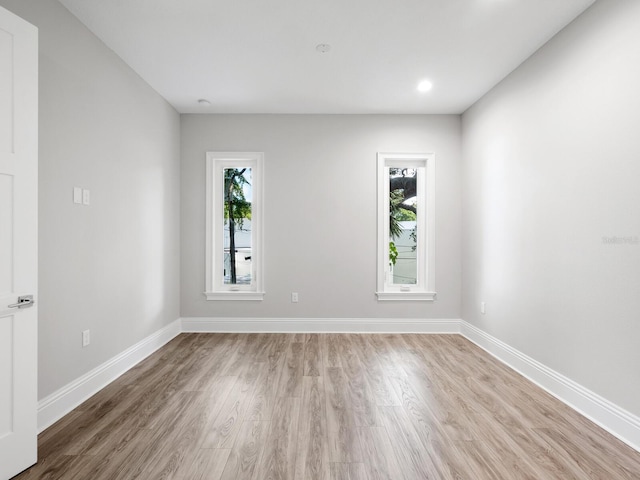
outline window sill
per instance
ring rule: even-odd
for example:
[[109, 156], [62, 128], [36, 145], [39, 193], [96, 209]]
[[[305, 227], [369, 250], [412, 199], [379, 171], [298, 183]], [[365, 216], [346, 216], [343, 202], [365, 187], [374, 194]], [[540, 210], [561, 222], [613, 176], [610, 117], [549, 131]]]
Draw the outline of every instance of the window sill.
[[226, 291], [222, 292], [204, 292], [205, 295], [208, 301], [262, 301], [264, 298], [265, 292], [239, 291]]
[[435, 301], [437, 296], [436, 292], [417, 292], [376, 292], [377, 297], [379, 301]]

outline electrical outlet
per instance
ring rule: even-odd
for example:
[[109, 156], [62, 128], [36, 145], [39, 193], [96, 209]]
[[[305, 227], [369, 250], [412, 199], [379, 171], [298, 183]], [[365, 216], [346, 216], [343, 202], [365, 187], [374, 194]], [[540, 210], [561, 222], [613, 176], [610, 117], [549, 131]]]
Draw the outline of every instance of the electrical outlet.
[[86, 189], [83, 189], [82, 192], [82, 201], [83, 205], [90, 205], [90, 190]]
[[480, 310], [481, 314], [486, 314], [486, 304], [485, 302], [481, 302], [480, 305]]
[[90, 343], [90, 330], [86, 330], [82, 332], [82, 346], [85, 347], [89, 345]]
[[299, 299], [298, 294], [297, 292], [292, 292], [291, 295], [291, 302], [294, 303], [298, 303]]

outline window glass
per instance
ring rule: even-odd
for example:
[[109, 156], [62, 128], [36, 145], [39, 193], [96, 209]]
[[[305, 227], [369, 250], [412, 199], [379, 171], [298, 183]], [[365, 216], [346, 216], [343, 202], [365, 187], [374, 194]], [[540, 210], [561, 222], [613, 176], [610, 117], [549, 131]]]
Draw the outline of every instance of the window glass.
[[389, 238], [390, 280], [392, 284], [416, 285], [418, 273], [417, 254], [417, 243], [418, 233], [416, 220], [418, 211], [416, 182], [417, 178], [417, 168], [396, 168], [389, 168]]
[[224, 211], [223, 228], [224, 235], [223, 248], [223, 284], [239, 284], [246, 285], [252, 283], [252, 239], [251, 224], [252, 202], [251, 168], [225, 168], [223, 175], [223, 207]]

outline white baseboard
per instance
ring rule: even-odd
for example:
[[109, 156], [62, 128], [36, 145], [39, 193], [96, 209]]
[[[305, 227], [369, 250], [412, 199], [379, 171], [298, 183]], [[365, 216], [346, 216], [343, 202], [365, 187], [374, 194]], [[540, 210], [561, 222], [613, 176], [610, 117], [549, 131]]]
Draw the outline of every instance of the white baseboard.
[[333, 318], [224, 318], [202, 317], [188, 317], [182, 319], [182, 332], [260, 332], [283, 333], [289, 332], [304, 333], [460, 333], [460, 319], [398, 319], [354, 318], [341, 319]]
[[182, 332], [247, 332], [362, 333], [429, 333], [433, 334], [450, 333], [462, 335], [516, 371], [636, 450], [640, 452], [640, 418], [625, 410], [465, 321], [454, 319], [431, 320], [427, 319], [389, 319], [249, 318], [235, 319], [204, 317], [187, 317], [175, 321], [40, 401], [38, 405], [38, 431], [41, 432], [152, 353]]
[[460, 333], [469, 340], [482, 348], [502, 362], [551, 394], [636, 450], [640, 452], [640, 418], [625, 410], [568, 378], [504, 343], [465, 321], [460, 321]]
[[179, 319], [142, 340], [126, 350], [38, 402], [38, 432], [41, 432], [50, 426], [83, 402], [175, 337], [181, 333], [181, 324]]

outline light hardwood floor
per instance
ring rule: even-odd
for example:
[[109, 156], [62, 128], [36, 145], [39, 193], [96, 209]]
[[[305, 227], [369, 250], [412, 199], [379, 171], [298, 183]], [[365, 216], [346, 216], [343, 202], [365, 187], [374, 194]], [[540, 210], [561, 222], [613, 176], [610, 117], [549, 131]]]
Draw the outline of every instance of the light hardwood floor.
[[323, 334], [182, 334], [39, 435], [39, 463], [16, 479], [108, 479], [306, 480], [531, 479], [597, 479], [601, 480], [640, 479], [640, 455], [458, 335]]

